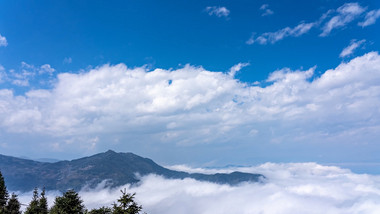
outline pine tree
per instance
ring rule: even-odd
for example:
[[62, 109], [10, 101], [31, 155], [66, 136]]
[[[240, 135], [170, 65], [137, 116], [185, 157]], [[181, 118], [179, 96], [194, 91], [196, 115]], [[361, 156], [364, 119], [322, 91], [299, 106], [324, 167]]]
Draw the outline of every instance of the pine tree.
[[113, 205], [113, 213], [116, 214], [137, 214], [142, 210], [142, 206], [139, 206], [134, 200], [135, 193], [133, 194], [127, 193], [125, 189], [122, 191], [122, 195], [119, 200], [118, 198], [119, 205], [118, 206], [115, 202]]
[[45, 196], [45, 188], [43, 188], [39, 201], [39, 208], [40, 214], [48, 214], [48, 207], [47, 198]]
[[87, 213], [89, 214], [111, 214], [113, 213], [111, 208], [105, 207], [100, 207], [102, 208], [92, 209], [92, 210]]
[[9, 194], [8, 196], [8, 191], [7, 191], [4, 179], [0, 170], [0, 214], [5, 213], [5, 207], [8, 200]]
[[6, 214], [21, 214], [20, 208], [21, 206], [20, 202], [19, 202], [16, 194], [12, 193], [12, 195], [10, 199], [9, 199], [7, 204], [5, 208]]
[[83, 214], [85, 211], [83, 203], [78, 194], [73, 190], [69, 190], [61, 197], [56, 197], [54, 204], [50, 211], [51, 214]]
[[38, 190], [36, 187], [33, 192], [33, 195], [32, 200], [29, 204], [25, 212], [25, 214], [35, 214], [39, 213], [39, 203]]

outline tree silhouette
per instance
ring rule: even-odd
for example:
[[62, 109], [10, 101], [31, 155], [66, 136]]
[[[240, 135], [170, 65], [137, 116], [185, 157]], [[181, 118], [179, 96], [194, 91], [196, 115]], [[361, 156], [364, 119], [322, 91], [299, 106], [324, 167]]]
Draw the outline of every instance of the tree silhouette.
[[47, 200], [45, 196], [45, 190], [43, 189], [42, 193], [41, 191], [41, 196], [38, 195], [38, 190], [36, 187], [33, 192], [33, 195], [32, 200], [29, 204], [25, 212], [25, 214], [46, 214], [48, 213], [48, 209]]
[[8, 191], [7, 191], [4, 179], [0, 170], [0, 214], [5, 213], [5, 207], [8, 200], [9, 194], [8, 196]]
[[12, 195], [10, 199], [9, 199], [7, 204], [5, 208], [5, 213], [8, 214], [21, 214], [20, 207], [21, 207], [20, 202], [19, 202], [16, 194], [12, 193]]
[[77, 193], [73, 190], [69, 190], [61, 197], [56, 197], [54, 204], [50, 211], [51, 214], [81, 214], [85, 213], [85, 208], [82, 201]]
[[142, 206], [138, 205], [134, 200], [135, 193], [131, 194], [126, 192], [125, 188], [123, 192], [121, 189], [122, 195], [118, 200], [119, 204], [117, 205], [115, 202], [113, 205], [113, 213], [116, 214], [137, 214], [142, 210]]
[[111, 214], [113, 213], [111, 208], [105, 207], [103, 205], [103, 207], [95, 209], [92, 209], [92, 210], [87, 213], [89, 214]]
[[39, 213], [42, 214], [48, 214], [48, 207], [47, 198], [45, 196], [45, 189], [44, 187], [41, 193], [38, 206], [39, 208]]

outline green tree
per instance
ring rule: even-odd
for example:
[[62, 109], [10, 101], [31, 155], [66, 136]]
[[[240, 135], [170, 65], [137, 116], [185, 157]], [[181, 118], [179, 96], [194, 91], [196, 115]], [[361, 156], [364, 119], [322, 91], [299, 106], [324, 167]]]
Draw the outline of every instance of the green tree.
[[5, 206], [7, 203], [9, 195], [8, 196], [7, 186], [6, 188], [4, 179], [3, 174], [2, 175], [0, 170], [0, 213], [4, 213]]
[[6, 214], [21, 214], [20, 208], [21, 206], [20, 202], [19, 202], [16, 194], [12, 193], [12, 195], [10, 199], [9, 199], [7, 204], [5, 208]]
[[35, 214], [39, 213], [39, 201], [38, 190], [36, 187], [33, 192], [33, 195], [32, 200], [29, 204], [25, 212], [25, 214]]
[[0, 173], [0, 214], [5, 213], [5, 207], [8, 200], [9, 195], [8, 194], [8, 193], [3, 176], [2, 175], [1, 170]]
[[113, 213], [111, 208], [106, 207], [102, 207], [97, 209], [92, 209], [92, 210], [87, 213], [89, 214], [111, 214]]
[[119, 204], [114, 203], [113, 206], [113, 213], [116, 214], [137, 214], [142, 210], [142, 206], [138, 205], [134, 200], [135, 196], [135, 192], [134, 194], [128, 194], [124, 188], [124, 191], [120, 191], [122, 192], [122, 196], [118, 199]]
[[45, 196], [45, 189], [43, 189], [40, 196], [39, 196], [37, 187], [35, 188], [33, 192], [33, 194], [32, 201], [31, 201], [26, 209], [25, 214], [46, 214], [48, 213], [48, 209], [47, 200]]
[[64, 193], [62, 197], [56, 197], [54, 204], [50, 211], [51, 214], [81, 214], [85, 213], [85, 208], [82, 201], [77, 193], [73, 190], [68, 190], [68, 191]]
[[39, 208], [40, 214], [48, 214], [48, 207], [47, 198], [45, 196], [45, 189], [44, 187], [41, 193], [38, 206], [39, 206]]

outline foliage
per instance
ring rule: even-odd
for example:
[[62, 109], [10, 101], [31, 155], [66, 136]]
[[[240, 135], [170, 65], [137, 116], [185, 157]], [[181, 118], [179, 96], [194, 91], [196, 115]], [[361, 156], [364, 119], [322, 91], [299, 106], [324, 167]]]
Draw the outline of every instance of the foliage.
[[48, 214], [48, 207], [47, 198], [45, 196], [45, 190], [43, 187], [39, 201], [39, 208], [40, 214]]
[[118, 200], [119, 204], [117, 205], [115, 202], [113, 205], [113, 213], [116, 214], [137, 214], [142, 210], [142, 206], [139, 206], [134, 200], [135, 193], [133, 194], [127, 193], [125, 189], [123, 189], [125, 190], [120, 192], [122, 192], [122, 196]]
[[55, 214], [81, 214], [85, 213], [83, 202], [80, 198], [78, 194], [73, 190], [69, 190], [61, 197], [56, 197], [54, 204], [50, 211], [50, 213]]
[[5, 208], [8, 198], [9, 197], [8, 192], [6, 188], [5, 182], [1, 172], [0, 170], [0, 214], [5, 212]]
[[93, 209], [89, 212], [87, 213], [90, 214], [111, 214], [113, 213], [111, 208], [105, 207], [100, 207], [102, 208], [94, 209]]
[[42, 193], [41, 191], [41, 196], [38, 195], [38, 190], [36, 187], [33, 192], [33, 195], [32, 200], [29, 204], [25, 212], [25, 214], [46, 214], [48, 213], [48, 209], [47, 200], [45, 196], [45, 190], [43, 189]]
[[9, 199], [7, 204], [5, 208], [6, 214], [21, 214], [20, 208], [21, 206], [20, 202], [19, 202], [16, 194], [12, 193], [12, 195], [10, 199]]

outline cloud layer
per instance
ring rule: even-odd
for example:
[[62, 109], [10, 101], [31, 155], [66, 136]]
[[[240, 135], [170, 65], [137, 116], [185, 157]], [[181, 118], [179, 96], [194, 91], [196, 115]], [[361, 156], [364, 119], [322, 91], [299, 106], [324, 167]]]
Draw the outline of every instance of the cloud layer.
[[[120, 190], [125, 188], [130, 193], [136, 192], [137, 202], [143, 205], [144, 211], [151, 214], [160, 213], [190, 213], [232, 213], [268, 214], [281, 213], [285, 214], [302, 213], [321, 213], [332, 214], [355, 213], [377, 213], [380, 208], [378, 201], [380, 200], [380, 177], [362, 174], [355, 174], [347, 170], [331, 166], [324, 166], [313, 163], [301, 163], [279, 164], [267, 163], [256, 167], [244, 168], [238, 168], [238, 170], [261, 173], [267, 177], [267, 181], [263, 183], [244, 183], [238, 186], [221, 185], [205, 182], [200, 182], [192, 179], [176, 180], [169, 180], [158, 176], [152, 175], [143, 178], [140, 186], [133, 186], [127, 185], [113, 189], [103, 188], [102, 183], [95, 190], [84, 190], [79, 193], [88, 209], [104, 206], [109, 206], [121, 196]], [[186, 168], [190, 171], [218, 172], [229, 172], [236, 169], [211, 170]], [[21, 194], [21, 201], [26, 204], [30, 201], [32, 193]], [[48, 193], [51, 205], [57, 192]]]
[[[145, 67], [127, 68], [124, 64], [114, 65], [105, 65], [80, 74], [62, 73], [58, 75], [52, 89], [43, 89], [29, 90], [23, 95], [15, 95], [11, 89], [0, 89], [0, 125], [3, 138], [2, 145], [12, 145], [5, 141], [8, 134], [15, 134], [11, 144], [17, 145], [17, 137], [39, 135], [51, 137], [47, 146], [58, 150], [70, 147], [74, 141], [82, 150], [97, 149], [101, 151], [113, 144], [125, 141], [139, 144], [143, 139], [150, 142], [181, 145], [220, 143], [248, 143], [261, 142], [265, 143], [308, 142], [333, 142], [371, 144], [380, 136], [380, 113], [378, 109], [380, 105], [380, 55], [376, 52], [371, 52], [325, 72], [319, 77], [315, 75], [315, 67], [305, 70], [291, 70], [286, 68], [273, 72], [262, 86], [243, 83], [234, 78], [233, 74], [247, 64], [238, 64], [225, 73], [208, 71], [201, 67], [188, 66], [175, 70], [156, 69], [150, 72]], [[49, 72], [54, 70], [44, 65], [37, 69]], [[123, 144], [119, 144], [119, 148], [123, 148]]]

